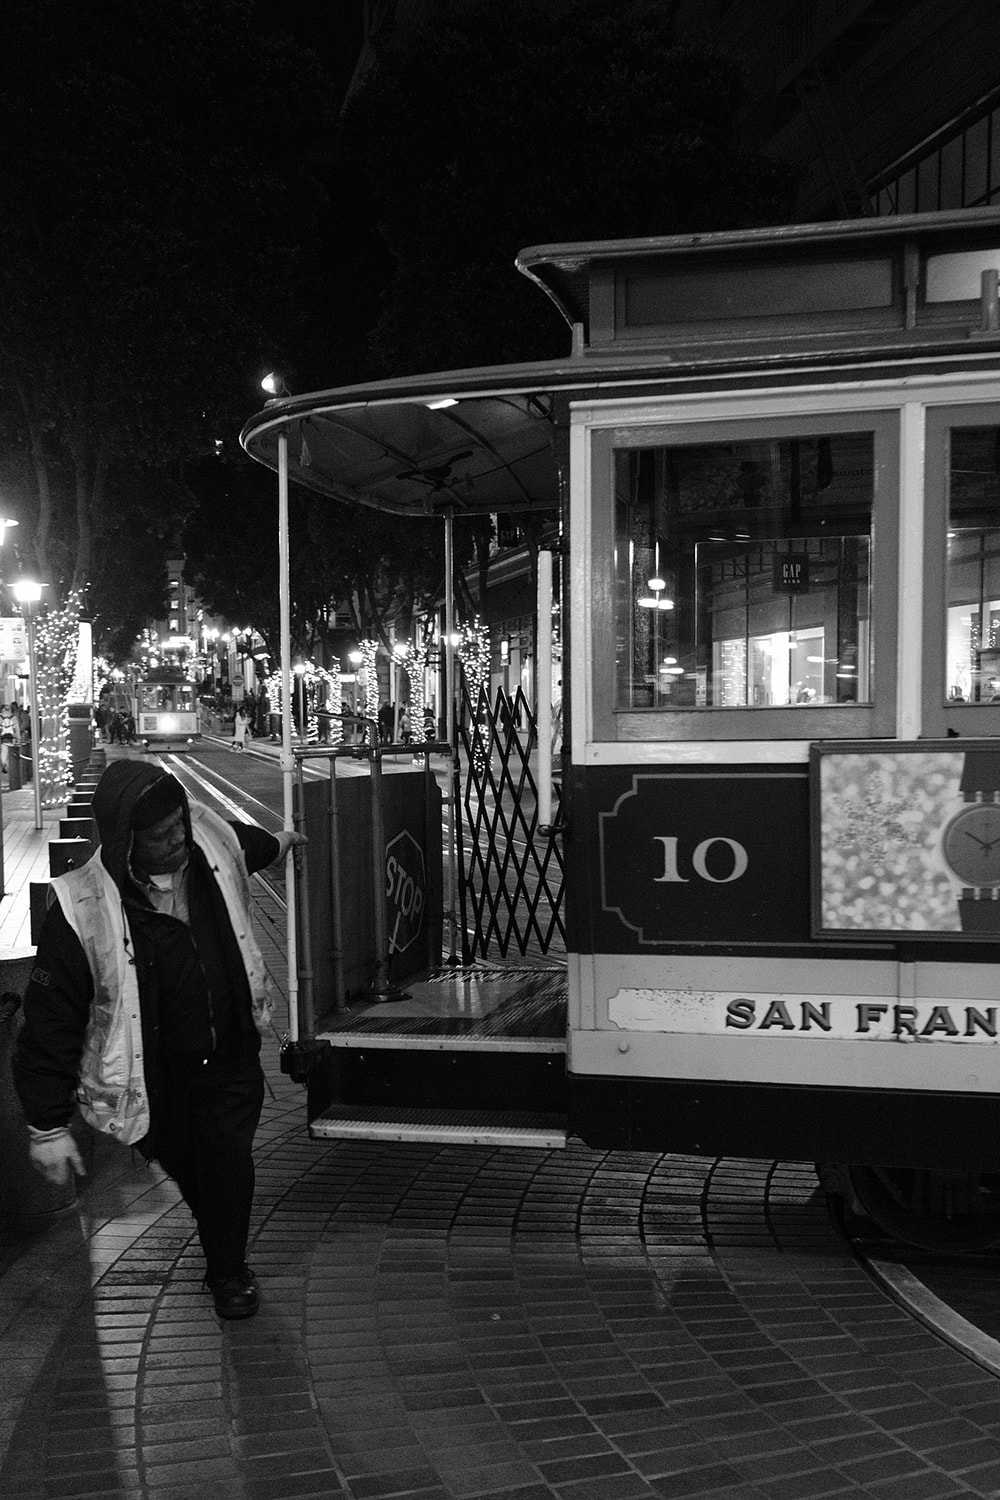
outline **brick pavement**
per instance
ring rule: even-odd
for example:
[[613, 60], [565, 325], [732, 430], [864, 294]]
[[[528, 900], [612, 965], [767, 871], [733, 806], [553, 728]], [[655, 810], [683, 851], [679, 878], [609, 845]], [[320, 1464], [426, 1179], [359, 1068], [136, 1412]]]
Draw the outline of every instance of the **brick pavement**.
[[[322, 1495], [357, 1500], [672, 1500], [695, 1495], [760, 1500], [852, 1495], [901, 1500], [1000, 1495], [1000, 1382], [894, 1304], [870, 1279], [831, 1226], [810, 1169], [787, 1164], [570, 1150], [563, 1152], [308, 1141], [302, 1090], [279, 1074], [276, 1038], [264, 1049], [271, 1088], [258, 1140], [259, 1180], [251, 1250], [264, 1295], [261, 1314], [247, 1323], [220, 1324], [200, 1288], [202, 1268], [190, 1218], [170, 1182], [112, 1144], [90, 1139], [90, 1173], [76, 1208], [41, 1238], [0, 1240], [0, 1495], [6, 1500], [143, 1497], [153, 1500], [291, 1500]], [[280, 919], [267, 911], [269, 965], [281, 984]]]

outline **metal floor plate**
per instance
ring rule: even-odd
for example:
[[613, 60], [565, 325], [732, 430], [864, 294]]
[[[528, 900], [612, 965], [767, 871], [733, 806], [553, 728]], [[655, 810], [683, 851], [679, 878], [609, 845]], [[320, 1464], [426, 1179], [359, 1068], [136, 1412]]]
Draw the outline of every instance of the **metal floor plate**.
[[567, 1143], [566, 1121], [559, 1115], [462, 1110], [400, 1109], [387, 1110], [364, 1106], [334, 1106], [312, 1121], [309, 1128], [313, 1138], [360, 1139], [474, 1145], [528, 1146], [552, 1149], [563, 1149]]
[[564, 970], [493, 970], [462, 969], [407, 983], [406, 997], [397, 1001], [356, 1001], [348, 1011], [325, 1017], [317, 1037], [339, 1047], [374, 1046], [397, 1046], [403, 1043], [409, 1048], [565, 1052], [566, 1043], [567, 980]]

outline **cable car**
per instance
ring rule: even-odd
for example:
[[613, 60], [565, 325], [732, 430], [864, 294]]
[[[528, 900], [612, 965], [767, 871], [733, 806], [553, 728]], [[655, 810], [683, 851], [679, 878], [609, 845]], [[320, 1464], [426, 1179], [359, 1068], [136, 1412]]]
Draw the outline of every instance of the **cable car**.
[[[558, 1068], [506, 1067], [493, 1084], [474, 1047], [451, 1051], [442, 1025], [431, 1092], [439, 1105], [509, 1098], [559, 1115], [567, 1132], [594, 1146], [799, 1159], [818, 1163], [824, 1183], [894, 1233], [929, 1246], [993, 1244], [1000, 1236], [1000, 212], [996, 208], [713, 234], [546, 246], [521, 252], [517, 267], [557, 304], [573, 331], [573, 353], [564, 360], [442, 374], [273, 401], [243, 429], [246, 450], [315, 493], [412, 516], [552, 511], [560, 517], [564, 735], [557, 818], [548, 816], [548, 755], [541, 755], [535, 840], [562, 840], [566, 872], [568, 1004]], [[363, 1026], [335, 1021], [319, 1034], [337, 1061], [315, 1065], [329, 1096], [399, 1134], [395, 1102], [414, 1103], [393, 1022], [365, 1010]], [[309, 1086], [314, 1134], [324, 1089]]]
[[182, 749], [196, 742], [201, 735], [195, 686], [177, 670], [161, 668], [149, 671], [135, 686], [134, 711], [137, 738], [145, 747]]

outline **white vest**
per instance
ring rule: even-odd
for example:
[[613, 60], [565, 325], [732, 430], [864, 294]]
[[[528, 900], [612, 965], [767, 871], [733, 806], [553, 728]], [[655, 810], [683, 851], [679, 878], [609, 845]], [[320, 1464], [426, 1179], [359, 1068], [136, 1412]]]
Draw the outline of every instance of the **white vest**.
[[[80, 1066], [77, 1095], [81, 1113], [90, 1125], [129, 1145], [149, 1133], [150, 1117], [142, 1059], [142, 1036], [138, 987], [131, 930], [120, 892], [103, 864], [98, 850], [85, 865], [51, 881], [66, 919], [80, 941], [93, 978], [94, 992]], [[190, 807], [193, 839], [206, 857], [219, 886], [241, 954], [250, 990], [254, 1023], [259, 1031], [267, 1030], [273, 1010], [267, 973], [250, 924], [250, 886], [242, 849], [232, 827], [206, 807]]]

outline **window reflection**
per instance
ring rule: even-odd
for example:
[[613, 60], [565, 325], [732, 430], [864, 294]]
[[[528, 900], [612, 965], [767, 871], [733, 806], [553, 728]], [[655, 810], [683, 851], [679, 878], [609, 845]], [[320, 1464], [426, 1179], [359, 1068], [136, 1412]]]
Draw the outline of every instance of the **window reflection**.
[[987, 703], [1000, 701], [1000, 426], [953, 428], [950, 434], [948, 479], [949, 495], [947, 554], [948, 600], [946, 652], [946, 703]]
[[615, 460], [616, 506], [615, 543], [616, 697], [617, 708], [739, 709], [867, 702], [870, 698], [870, 555], [874, 444], [871, 432], [768, 439], [764, 441], [618, 449]]

